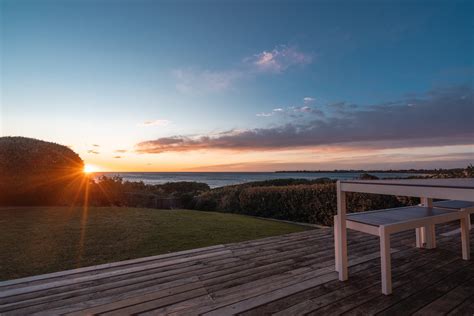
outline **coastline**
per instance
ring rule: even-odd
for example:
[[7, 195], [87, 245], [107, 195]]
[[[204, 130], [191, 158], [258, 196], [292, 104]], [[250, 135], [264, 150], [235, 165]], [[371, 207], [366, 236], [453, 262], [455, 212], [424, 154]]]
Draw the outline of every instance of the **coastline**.
[[[363, 174], [367, 173], [367, 171], [359, 172], [344, 172], [340, 171], [336, 172], [291, 172], [286, 172], [103, 172], [95, 173], [93, 177], [98, 178], [103, 175], [109, 177], [116, 176], [121, 177], [124, 181], [135, 182], [142, 182], [146, 184], [156, 185], [171, 182], [198, 182], [208, 184], [211, 188], [215, 188], [252, 182], [264, 181], [282, 179], [296, 179], [315, 180], [323, 178], [328, 178], [332, 180], [345, 180], [358, 178]], [[417, 173], [385, 172], [374, 173], [369, 173], [379, 178], [405, 178], [418, 175], [424, 176], [427, 174]]]

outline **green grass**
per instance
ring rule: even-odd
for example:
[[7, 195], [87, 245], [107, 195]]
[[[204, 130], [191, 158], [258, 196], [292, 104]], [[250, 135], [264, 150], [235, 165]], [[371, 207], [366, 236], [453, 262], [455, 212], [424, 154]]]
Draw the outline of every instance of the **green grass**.
[[98, 208], [90, 208], [87, 213], [81, 208], [41, 207], [0, 208], [0, 280], [4, 280], [98, 264], [154, 255], [219, 244], [236, 242], [301, 231], [309, 228], [290, 224], [263, 220], [241, 215], [183, 210], [160, 210], [110, 207]]

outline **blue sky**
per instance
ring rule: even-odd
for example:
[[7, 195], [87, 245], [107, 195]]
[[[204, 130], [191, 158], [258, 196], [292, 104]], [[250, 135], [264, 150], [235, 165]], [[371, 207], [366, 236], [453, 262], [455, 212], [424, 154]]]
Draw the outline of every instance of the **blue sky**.
[[[20, 1], [1, 0], [1, 95], [2, 134], [36, 137], [72, 146], [87, 161], [104, 169], [137, 170], [224, 170], [233, 167], [237, 170], [274, 169], [295, 166], [320, 168], [381, 166], [390, 158], [394, 166], [457, 166], [473, 160], [473, 64], [474, 4], [470, 1], [147, 1]], [[422, 124], [417, 128], [408, 127], [428, 119], [437, 124], [447, 123], [446, 133], [426, 132], [431, 127]], [[407, 148], [416, 147], [419, 152], [415, 158], [406, 154]], [[401, 128], [387, 126], [393, 116]], [[405, 106], [415, 108], [419, 103], [424, 109], [406, 111]], [[338, 124], [355, 125], [349, 128], [335, 128]], [[374, 128], [365, 130], [366, 124], [373, 124]], [[367, 120], [373, 116], [380, 124]]]

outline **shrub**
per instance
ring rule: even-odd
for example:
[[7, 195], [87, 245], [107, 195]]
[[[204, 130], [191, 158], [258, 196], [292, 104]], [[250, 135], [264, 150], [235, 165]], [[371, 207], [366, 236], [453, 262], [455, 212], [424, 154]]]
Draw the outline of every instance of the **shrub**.
[[29, 138], [19, 137], [0, 137], [0, 205], [62, 205], [71, 203], [77, 194], [77, 189], [84, 179], [82, 170], [84, 165], [82, 159], [68, 147], [57, 144]]
[[362, 180], [377, 180], [380, 179], [376, 176], [372, 175], [368, 173], [364, 173], [362, 174], [358, 177], [358, 178]]
[[[335, 180], [330, 183], [290, 185], [282, 186], [257, 186], [246, 184], [219, 188], [203, 193], [196, 198], [195, 208], [199, 210], [207, 210], [237, 213], [255, 216], [325, 225], [332, 225], [334, 216], [337, 211], [337, 199]], [[403, 206], [418, 203], [418, 199], [402, 197], [354, 193], [348, 193], [347, 198], [349, 212], [354, 212]]]
[[[125, 193], [126, 189], [123, 184], [122, 178], [117, 176], [110, 177], [102, 176], [96, 181], [90, 180], [89, 187], [89, 197], [88, 204], [96, 206], [118, 206], [127, 205], [127, 201]], [[140, 186], [140, 183], [137, 183], [137, 186]]]
[[335, 197], [333, 184], [323, 184], [321, 185], [300, 185], [281, 187], [259, 187], [245, 188], [240, 194], [240, 205], [243, 213], [256, 216], [267, 217], [302, 222], [329, 224], [334, 213]]
[[204, 183], [190, 182], [183, 182], [167, 183], [159, 185], [149, 185], [142, 182], [135, 182], [123, 181], [122, 177], [114, 176], [110, 177], [102, 176], [89, 184], [89, 199], [88, 204], [96, 206], [122, 206], [145, 207], [156, 208], [167, 207], [194, 208], [194, 197], [210, 189], [208, 185]]
[[290, 178], [288, 179], [276, 179], [260, 181], [251, 182], [239, 185], [239, 186], [250, 187], [273, 186], [282, 186], [299, 185], [304, 184], [308, 185], [313, 184], [324, 184], [333, 183], [336, 181], [329, 178], [307, 179], [300, 179]]

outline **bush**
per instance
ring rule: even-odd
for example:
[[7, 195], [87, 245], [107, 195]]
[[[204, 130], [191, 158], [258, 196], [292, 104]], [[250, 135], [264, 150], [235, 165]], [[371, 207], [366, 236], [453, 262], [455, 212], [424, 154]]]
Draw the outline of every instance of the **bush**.
[[96, 206], [126, 206], [139, 207], [162, 208], [194, 208], [195, 201], [194, 197], [210, 189], [208, 185], [204, 183], [190, 182], [183, 182], [167, 183], [160, 185], [149, 185], [142, 182], [124, 182], [122, 178], [117, 176], [110, 177], [102, 176], [95, 180], [91, 180], [89, 187], [89, 197], [88, 204]]
[[336, 202], [335, 187], [333, 184], [324, 184], [320, 185], [301, 185], [281, 187], [257, 187], [247, 188], [242, 191], [239, 196], [242, 213], [256, 216], [269, 217], [293, 221], [302, 222], [326, 224], [330, 224], [334, 211]]
[[[199, 210], [207, 210], [237, 213], [255, 216], [325, 225], [332, 225], [334, 216], [337, 211], [337, 198], [335, 181], [330, 183], [277, 186], [256, 186], [249, 184], [218, 188], [202, 194], [196, 198], [195, 208]], [[411, 198], [368, 194], [348, 193], [347, 198], [349, 212], [355, 212], [411, 205], [418, 203], [418, 199]]]
[[377, 180], [380, 179], [376, 176], [372, 175], [368, 173], [364, 173], [362, 174], [358, 177], [358, 178], [362, 180]]
[[57, 144], [29, 138], [19, 137], [0, 137], [0, 205], [61, 205], [70, 204], [76, 197], [77, 191], [84, 179], [83, 174], [83, 160], [68, 147]]
[[259, 181], [251, 182], [239, 185], [239, 186], [248, 187], [274, 186], [288, 186], [306, 184], [304, 185], [317, 184], [326, 184], [333, 183], [336, 181], [329, 178], [308, 179], [300, 179], [291, 178], [287, 179], [278, 179]]

